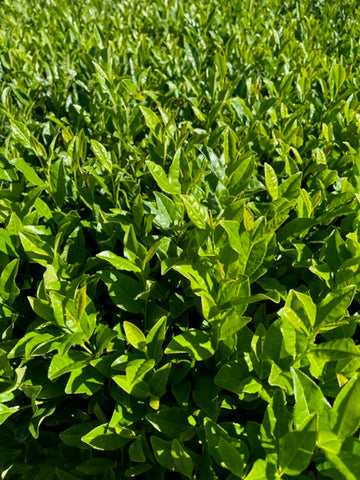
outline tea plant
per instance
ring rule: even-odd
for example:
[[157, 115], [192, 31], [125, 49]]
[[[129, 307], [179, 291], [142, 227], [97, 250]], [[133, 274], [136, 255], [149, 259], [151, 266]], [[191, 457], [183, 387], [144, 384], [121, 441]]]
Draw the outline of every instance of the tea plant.
[[360, 235], [360, 196], [359, 9], [356, 1], [262, 0], [180, 2], [176, 0], [76, 0], [5, 0], [1, 1], [0, 48], [0, 478], [20, 480], [217, 479], [271, 480], [280, 479], [357, 480], [360, 476], [360, 350], [359, 345]]

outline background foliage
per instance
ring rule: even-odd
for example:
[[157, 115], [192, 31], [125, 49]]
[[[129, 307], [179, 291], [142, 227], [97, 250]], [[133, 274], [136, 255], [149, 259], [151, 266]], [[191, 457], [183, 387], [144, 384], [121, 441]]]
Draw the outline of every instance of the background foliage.
[[3, 0], [0, 5], [0, 299], [0, 478], [24, 480], [113, 480], [122, 478], [157, 479], [358, 479], [360, 475], [360, 352], [359, 348], [360, 216], [359, 8], [356, 1], [262, 0], [180, 2], [176, 0], [101, 0], [65, 1]]

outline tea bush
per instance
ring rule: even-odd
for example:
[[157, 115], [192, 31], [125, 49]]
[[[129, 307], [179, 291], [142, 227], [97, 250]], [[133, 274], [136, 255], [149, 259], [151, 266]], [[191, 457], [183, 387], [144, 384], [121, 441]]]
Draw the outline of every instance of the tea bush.
[[356, 1], [254, 0], [180, 2], [176, 0], [45, 0], [5, 0], [1, 1], [0, 45], [0, 478], [17, 480], [222, 479], [268, 480], [281, 479], [358, 480], [360, 476], [360, 359], [359, 336], [360, 244], [360, 119], [359, 34], [360, 10]]

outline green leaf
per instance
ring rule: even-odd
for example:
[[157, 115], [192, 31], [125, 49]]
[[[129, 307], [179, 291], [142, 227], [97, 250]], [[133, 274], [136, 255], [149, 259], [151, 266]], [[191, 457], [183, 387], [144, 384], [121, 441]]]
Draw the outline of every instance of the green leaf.
[[110, 172], [111, 172], [112, 168], [111, 157], [104, 146], [99, 142], [92, 138], [91, 143], [91, 149], [92, 149], [94, 153], [96, 158], [101, 166], [106, 170]]
[[171, 363], [167, 363], [157, 370], [154, 373], [151, 378], [147, 382], [150, 388], [151, 394], [156, 397], [159, 398], [166, 393], [166, 388], [171, 368]]
[[48, 221], [49, 220], [52, 218], [52, 211], [46, 203], [39, 197], [37, 197], [34, 203], [35, 208], [36, 208], [40, 215], [41, 216], [45, 217]]
[[231, 471], [234, 476], [238, 477], [242, 477], [243, 471], [244, 462], [242, 457], [237, 450], [232, 444], [228, 442], [222, 437], [220, 437], [219, 440], [218, 450], [218, 454], [221, 460], [220, 465], [225, 468]]
[[81, 438], [82, 441], [97, 450], [102, 450], [106, 451], [117, 450], [131, 441], [136, 435], [133, 431], [127, 428], [118, 426], [116, 427], [111, 427], [106, 423], [96, 427], [82, 437]]
[[135, 348], [141, 351], [146, 351], [146, 341], [145, 337], [143, 333], [137, 326], [130, 322], [126, 321], [123, 324], [124, 329], [127, 341]]
[[13, 119], [9, 122], [11, 123], [12, 133], [16, 141], [18, 142], [26, 148], [30, 148], [31, 150], [31, 134], [28, 128], [22, 123], [16, 120]]
[[51, 188], [53, 195], [58, 207], [62, 207], [65, 201], [66, 193], [66, 181], [64, 163], [63, 159], [59, 159], [52, 164], [50, 168], [50, 180]]
[[78, 321], [80, 321], [85, 311], [87, 304], [86, 285], [82, 287], [76, 292], [74, 301], [75, 303], [75, 307], [76, 317]]
[[149, 357], [155, 360], [156, 363], [160, 361], [163, 355], [163, 351], [162, 346], [165, 339], [167, 316], [162, 316], [154, 325], [150, 330], [146, 337], [146, 341], [148, 353]]
[[273, 395], [272, 400], [266, 408], [264, 418], [261, 427], [261, 434], [262, 446], [267, 453], [273, 453], [278, 450], [280, 439], [290, 432], [291, 417], [285, 403], [284, 393], [278, 388]]
[[291, 200], [298, 199], [300, 195], [300, 191], [303, 172], [299, 172], [293, 175], [292, 175], [284, 181], [279, 185], [278, 194], [279, 198], [285, 198]]
[[329, 416], [328, 418], [331, 407], [329, 403], [318, 385], [317, 385], [306, 375], [302, 371], [298, 369], [291, 368], [294, 385], [295, 405], [293, 412], [293, 416], [295, 425], [297, 428], [302, 423], [303, 419], [310, 415], [310, 414], [317, 413], [319, 417], [319, 423], [320, 429], [323, 428], [328, 429]]
[[244, 191], [248, 185], [254, 169], [255, 167], [255, 160], [253, 156], [249, 156], [246, 158], [240, 158], [235, 164], [231, 164], [231, 171], [234, 172], [230, 174], [228, 184], [229, 191], [231, 195], [237, 195]]
[[343, 339], [333, 340], [326, 342], [321, 343], [315, 346], [309, 350], [309, 354], [314, 357], [320, 360], [329, 361], [334, 361], [347, 358], [350, 359], [355, 358], [360, 356], [360, 351], [351, 338], [341, 338]]
[[100, 372], [90, 365], [80, 368], [76, 369], [72, 369], [65, 388], [65, 392], [68, 394], [81, 394], [90, 396], [93, 395], [102, 388], [104, 381], [104, 377]]
[[124, 239], [124, 254], [131, 262], [136, 263], [136, 262], [142, 264], [147, 254], [145, 247], [139, 243], [136, 236], [134, 227], [131, 223], [129, 226], [123, 227], [126, 231]]
[[347, 480], [358, 480], [360, 477], [360, 456], [352, 453], [345, 452], [341, 452], [337, 454], [326, 453], [326, 457], [331, 463], [343, 476]]
[[91, 458], [80, 464], [75, 467], [78, 471], [87, 475], [99, 475], [104, 473], [109, 470], [109, 468], [116, 465], [115, 461], [110, 459], [97, 457], [95, 458]]
[[249, 375], [249, 371], [248, 367], [245, 362], [241, 362], [236, 360], [224, 364], [216, 375], [214, 379], [215, 384], [222, 388], [234, 393], [241, 394], [244, 388], [244, 382], [247, 382]]
[[146, 415], [146, 420], [157, 430], [162, 433], [167, 437], [171, 439], [179, 439], [187, 433], [193, 430], [186, 414], [182, 409], [174, 407], [170, 408], [166, 408], [162, 409], [155, 413]]
[[51, 381], [64, 374], [83, 367], [87, 364], [90, 359], [88, 355], [82, 352], [73, 350], [63, 355], [58, 353], [53, 356], [50, 363], [48, 373], [48, 377]]
[[200, 330], [194, 329], [190, 329], [182, 334], [175, 336], [170, 342], [165, 350], [165, 354], [180, 353], [189, 353], [195, 360], [200, 361], [205, 360], [211, 357], [215, 352], [210, 337], [204, 332]]
[[332, 96], [337, 92], [342, 85], [346, 79], [346, 72], [344, 68], [340, 63], [336, 63], [336, 61], [334, 61], [330, 70], [329, 77], [329, 83], [330, 89], [332, 93]]
[[295, 311], [290, 308], [285, 306], [279, 311], [279, 315], [280, 315], [284, 322], [288, 322], [296, 331], [302, 334], [309, 335], [309, 332], [301, 317], [299, 317]]
[[2, 299], [11, 305], [19, 295], [20, 291], [15, 282], [15, 279], [17, 275], [19, 264], [19, 259], [14, 259], [3, 268], [0, 278], [0, 295]]
[[355, 286], [348, 286], [341, 289], [334, 290], [327, 295], [317, 306], [316, 327], [321, 329], [325, 329], [329, 326], [336, 324], [343, 318], [346, 313], [346, 310], [349, 306], [354, 298], [355, 290]]
[[225, 131], [224, 138], [224, 155], [226, 164], [229, 164], [235, 161], [236, 161], [237, 155], [238, 154], [237, 147], [237, 138], [236, 134], [233, 130], [228, 127], [227, 127]]
[[209, 453], [213, 458], [217, 464], [229, 470], [237, 477], [242, 477], [245, 463], [248, 456], [248, 451], [246, 446], [240, 439], [231, 437], [223, 428], [208, 418], [204, 418], [204, 422], [206, 445]]
[[146, 164], [150, 172], [160, 189], [165, 192], [171, 194], [176, 195], [181, 193], [181, 187], [180, 183], [170, 183], [170, 182], [163, 168], [159, 165], [147, 159]]
[[181, 198], [184, 203], [189, 218], [192, 222], [196, 226], [201, 229], [206, 228], [208, 221], [208, 209], [199, 203], [193, 196], [189, 195], [181, 195]]
[[124, 390], [128, 394], [138, 398], [145, 399], [151, 395], [150, 389], [148, 384], [144, 381], [141, 378], [130, 383], [126, 375], [113, 375], [112, 378], [118, 386]]
[[97, 257], [108, 262], [114, 267], [118, 270], [129, 271], [131, 271], [135, 273], [141, 272], [141, 269], [131, 261], [127, 259], [121, 257], [109, 251], [103, 251], [96, 255], [96, 257]]
[[59, 480], [81, 480], [81, 477], [72, 474], [57, 467], [55, 467], [56, 477]]
[[225, 221], [221, 221], [221, 225], [227, 233], [230, 245], [239, 255], [240, 272], [250, 277], [255, 276], [265, 257], [267, 249], [267, 240], [265, 239], [259, 242], [252, 241], [249, 231], [239, 234], [239, 224], [235, 221]]
[[144, 117], [146, 124], [151, 131], [156, 132], [157, 128], [161, 125], [159, 119], [155, 113], [150, 109], [149, 108], [144, 106], [140, 106], [140, 109]]
[[278, 199], [278, 181], [277, 176], [272, 166], [265, 162], [264, 166], [265, 172], [265, 181], [266, 187], [273, 201]]
[[59, 435], [61, 439], [67, 446], [74, 447], [82, 449], [89, 449], [89, 446], [82, 441], [81, 438], [91, 431], [100, 423], [96, 421], [86, 421], [88, 422], [83, 422], [73, 425], [67, 429], [61, 432]]
[[46, 405], [37, 409], [31, 419], [29, 426], [29, 431], [35, 440], [39, 437], [39, 431], [41, 423], [49, 416], [53, 414], [55, 410], [55, 406], [51, 405]]
[[176, 470], [187, 478], [192, 478], [193, 468], [194, 470], [194, 465], [192, 460], [190, 456], [185, 450], [180, 442], [176, 439], [173, 439], [171, 446], [171, 455], [174, 461], [175, 466]]
[[360, 428], [360, 404], [359, 400], [360, 396], [360, 374], [357, 374], [347, 382], [336, 397], [330, 416], [330, 426], [332, 431], [340, 438], [345, 438], [355, 433]]
[[142, 443], [142, 438], [140, 437], [133, 441], [129, 448], [129, 457], [132, 462], [144, 462], [146, 461], [146, 457], [143, 450]]
[[313, 301], [310, 295], [304, 294], [295, 290], [290, 290], [286, 301], [286, 305], [294, 311], [298, 315], [302, 322], [302, 323], [306, 325], [306, 329], [310, 332], [314, 325], [317, 311], [316, 306]]
[[36, 186], [42, 186], [45, 184], [37, 174], [34, 168], [29, 165], [23, 158], [17, 158], [13, 160], [11, 160], [11, 164], [15, 166], [18, 170], [22, 172], [28, 182]]
[[154, 367], [155, 363], [154, 359], [145, 360], [147, 359], [138, 359], [130, 361], [126, 365], [126, 374], [127, 380], [130, 385], [134, 383], [141, 378]]
[[181, 192], [181, 185], [179, 180], [180, 174], [180, 166], [181, 150], [177, 150], [174, 156], [173, 160], [169, 169], [168, 180], [170, 184], [176, 188]]
[[214, 382], [213, 378], [205, 376], [198, 379], [193, 390], [192, 395], [195, 402], [205, 413], [209, 417], [216, 420], [220, 410], [220, 404], [218, 394], [220, 389]]
[[230, 315], [227, 313], [225, 316], [225, 320], [221, 323], [219, 340], [225, 340], [230, 337], [237, 333], [252, 320], [251, 317], [246, 317], [240, 316], [236, 314]]
[[244, 480], [275, 480], [279, 478], [276, 474], [276, 468], [274, 464], [270, 463], [260, 458], [254, 461], [252, 468]]
[[171, 471], [175, 469], [175, 464], [174, 459], [171, 453], [172, 445], [172, 441], [166, 441], [160, 438], [155, 436], [151, 436], [150, 439], [151, 444], [154, 454], [156, 461], [162, 466], [167, 469]]
[[295, 430], [286, 434], [280, 441], [279, 462], [279, 467], [281, 472], [290, 475], [298, 475], [307, 468], [311, 460], [315, 447], [317, 438], [318, 422], [318, 416], [314, 413], [306, 418], [299, 427]]
[[116, 306], [126, 311], [133, 313], [141, 313], [143, 310], [142, 302], [135, 298], [141, 293], [142, 289], [139, 282], [127, 275], [114, 271], [100, 271], [97, 275], [106, 285], [109, 291], [110, 297]]
[[53, 262], [54, 254], [52, 248], [49, 244], [42, 240], [38, 234], [30, 232], [26, 230], [19, 231], [19, 238], [29, 260], [39, 264], [45, 267]]
[[0, 403], [0, 425], [1, 425], [12, 415], [18, 411], [19, 407], [8, 407], [7, 405], [3, 404]]

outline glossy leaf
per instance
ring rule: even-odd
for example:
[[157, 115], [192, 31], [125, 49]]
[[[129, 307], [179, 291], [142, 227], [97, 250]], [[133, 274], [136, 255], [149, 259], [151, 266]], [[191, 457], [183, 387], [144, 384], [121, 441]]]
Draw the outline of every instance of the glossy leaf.
[[205, 360], [210, 357], [215, 353], [210, 337], [206, 333], [196, 329], [192, 329], [187, 331], [182, 334], [175, 336], [170, 342], [166, 348], [165, 351], [166, 354], [177, 353], [189, 353], [194, 359], [198, 361]]
[[358, 374], [346, 383], [337, 396], [334, 403], [330, 416], [330, 426], [332, 431], [340, 438], [344, 438], [350, 436], [358, 430], [360, 426], [360, 406], [358, 401], [360, 388], [360, 375]]

